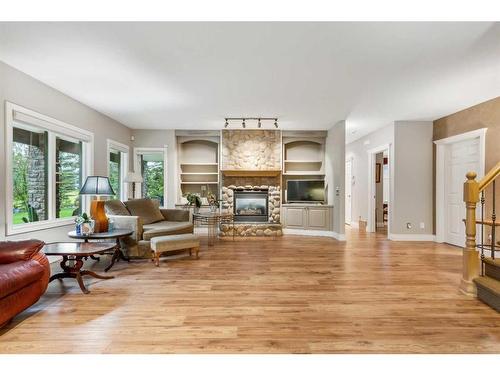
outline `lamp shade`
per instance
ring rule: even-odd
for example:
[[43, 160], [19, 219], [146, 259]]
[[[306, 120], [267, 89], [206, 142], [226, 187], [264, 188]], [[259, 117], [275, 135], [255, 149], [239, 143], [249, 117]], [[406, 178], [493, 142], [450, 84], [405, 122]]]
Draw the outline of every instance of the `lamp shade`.
[[124, 182], [129, 183], [141, 183], [143, 182], [143, 178], [142, 177], [139, 173], [133, 172], [128, 172], [124, 180]]
[[108, 177], [102, 176], [87, 176], [86, 180], [79, 193], [81, 195], [100, 195], [109, 196], [116, 195], [112, 188], [109, 181]]

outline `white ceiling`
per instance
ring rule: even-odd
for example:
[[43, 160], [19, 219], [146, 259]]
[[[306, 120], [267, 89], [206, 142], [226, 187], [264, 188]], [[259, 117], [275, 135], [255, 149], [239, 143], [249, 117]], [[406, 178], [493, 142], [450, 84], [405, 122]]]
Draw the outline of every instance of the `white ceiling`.
[[432, 120], [500, 95], [500, 23], [299, 23], [0, 23], [0, 60], [22, 71], [132, 128], [157, 129], [221, 129], [225, 116], [278, 116], [281, 129], [328, 129], [338, 120], [347, 119], [349, 142], [396, 120]]

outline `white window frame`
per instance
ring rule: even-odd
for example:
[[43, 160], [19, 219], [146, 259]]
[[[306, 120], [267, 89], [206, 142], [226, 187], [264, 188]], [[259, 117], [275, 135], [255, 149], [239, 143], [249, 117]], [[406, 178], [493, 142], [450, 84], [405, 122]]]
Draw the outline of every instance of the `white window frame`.
[[[82, 141], [82, 176], [83, 182], [87, 176], [92, 175], [93, 171], [94, 137], [93, 133], [13, 103], [5, 101], [5, 132], [6, 190], [6, 219], [6, 236], [69, 225], [74, 222], [74, 217], [55, 219], [55, 178], [55, 137], [68, 137], [75, 140]], [[47, 174], [48, 220], [13, 225], [13, 193], [12, 156], [13, 128], [17, 126], [24, 127], [22, 125], [35, 127], [49, 132]], [[82, 196], [82, 210], [88, 211], [90, 201], [87, 196]]]
[[129, 153], [130, 149], [129, 146], [113, 140], [111, 139], [107, 139], [107, 175], [109, 179], [110, 169], [109, 170], [110, 155], [111, 151], [116, 151], [120, 152], [120, 173], [121, 177], [120, 182], [120, 196], [117, 198], [125, 202], [128, 198], [128, 184], [124, 182], [129, 169], [128, 167], [129, 163]]
[[[134, 171], [138, 173], [140, 172], [140, 168], [138, 155], [146, 153], [152, 153], [159, 152], [163, 153], [164, 169], [164, 206], [167, 207], [167, 145], [164, 145], [164, 147], [157, 147], [153, 148], [143, 147], [134, 147], [133, 162], [134, 167]], [[137, 183], [135, 191], [135, 198], [142, 198], [142, 183]]]

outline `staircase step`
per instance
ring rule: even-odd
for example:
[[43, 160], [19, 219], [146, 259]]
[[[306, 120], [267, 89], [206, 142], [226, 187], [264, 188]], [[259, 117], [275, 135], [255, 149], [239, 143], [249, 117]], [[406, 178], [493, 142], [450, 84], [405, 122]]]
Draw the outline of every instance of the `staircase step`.
[[497, 280], [500, 281], [500, 260], [498, 259], [484, 258], [483, 260], [485, 272], [485, 275], [489, 277]]
[[500, 281], [486, 276], [482, 276], [474, 279], [474, 281], [477, 287], [477, 297], [482, 301], [492, 307], [500, 313]]

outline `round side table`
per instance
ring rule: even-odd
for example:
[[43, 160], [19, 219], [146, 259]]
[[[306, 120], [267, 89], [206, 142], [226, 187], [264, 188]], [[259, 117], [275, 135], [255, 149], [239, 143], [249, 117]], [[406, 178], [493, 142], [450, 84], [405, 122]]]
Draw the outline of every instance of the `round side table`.
[[[118, 229], [107, 232], [104, 232], [88, 234], [77, 234], [76, 231], [71, 231], [68, 233], [68, 237], [76, 239], [82, 239], [86, 244], [90, 240], [107, 240], [114, 239], [116, 242], [112, 255], [112, 259], [110, 264], [105, 268], [105, 272], [108, 272], [113, 266], [115, 262], [121, 259], [128, 261], [130, 261], [130, 258], [124, 255], [120, 245], [120, 238], [129, 236], [133, 234], [133, 230], [127, 230]], [[90, 255], [91, 258], [97, 260], [101, 260], [98, 258]]]

